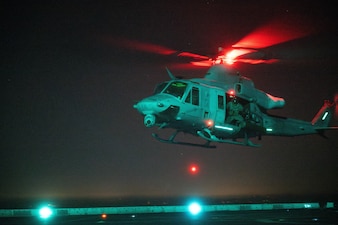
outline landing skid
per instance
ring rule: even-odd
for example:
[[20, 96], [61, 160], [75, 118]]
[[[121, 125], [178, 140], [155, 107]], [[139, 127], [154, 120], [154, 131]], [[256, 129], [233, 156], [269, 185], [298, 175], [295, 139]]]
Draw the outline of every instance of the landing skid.
[[225, 143], [239, 145], [254, 147], [260, 147], [260, 145], [256, 144], [255, 144], [249, 140], [247, 136], [246, 135], [243, 142], [232, 140], [226, 139], [222, 139], [218, 138], [214, 135], [210, 134], [210, 132], [206, 132], [208, 133], [202, 131], [198, 131], [197, 134], [204, 139], [208, 140], [210, 142], [214, 142]]
[[199, 147], [210, 148], [216, 148], [216, 146], [214, 145], [210, 145], [210, 141], [208, 141], [204, 144], [193, 143], [187, 142], [178, 142], [174, 140], [176, 136], [179, 132], [177, 131], [172, 134], [169, 139], [164, 139], [159, 137], [157, 134], [153, 133], [152, 134], [153, 137], [157, 140], [161, 142], [171, 144], [175, 144], [191, 146]]

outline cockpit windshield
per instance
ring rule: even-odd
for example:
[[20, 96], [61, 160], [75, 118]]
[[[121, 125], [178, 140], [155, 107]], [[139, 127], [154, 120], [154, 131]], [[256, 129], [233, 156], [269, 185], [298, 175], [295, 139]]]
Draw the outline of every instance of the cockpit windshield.
[[187, 83], [180, 81], [173, 81], [164, 89], [163, 93], [169, 94], [174, 96], [180, 99], [181, 99], [187, 87]]
[[155, 94], [161, 93], [164, 88], [168, 85], [168, 82], [163, 82], [165, 83], [158, 84], [155, 89], [154, 91], [154, 95]]

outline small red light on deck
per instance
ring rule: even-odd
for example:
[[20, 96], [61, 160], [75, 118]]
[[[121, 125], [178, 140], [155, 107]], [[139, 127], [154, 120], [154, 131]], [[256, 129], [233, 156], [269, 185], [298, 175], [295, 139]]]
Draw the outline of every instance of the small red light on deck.
[[190, 165], [189, 169], [189, 173], [193, 175], [195, 175], [199, 173], [199, 167], [195, 164], [191, 164], [193, 165]]

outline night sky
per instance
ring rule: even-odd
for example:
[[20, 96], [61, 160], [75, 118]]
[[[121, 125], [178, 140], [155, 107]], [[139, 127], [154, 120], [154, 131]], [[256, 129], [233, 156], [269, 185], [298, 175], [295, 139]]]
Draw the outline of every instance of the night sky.
[[[185, 1], [1, 1], [1, 68], [2, 101], [1, 114], [0, 198], [60, 198], [150, 196], [166, 197], [171, 196], [220, 196], [225, 197], [255, 195], [309, 195], [316, 194], [329, 196], [338, 193], [338, 132], [332, 131], [326, 132], [328, 140], [319, 136], [285, 137], [264, 137], [253, 142], [262, 144], [261, 148], [255, 148], [216, 143], [216, 150], [160, 143], [151, 137], [153, 131], [167, 137], [173, 130], [157, 130], [144, 127], [143, 118], [133, 107], [134, 103], [151, 94], [156, 84], [169, 79], [165, 69], [166, 65], [175, 74], [186, 78], [203, 77], [208, 68], [203, 67], [186, 69], [177, 65], [187, 63], [189, 59], [160, 53], [149, 47], [154, 46], [206, 55], [216, 53], [218, 47], [229, 47], [256, 29], [272, 21], [281, 21], [292, 25], [295, 30], [303, 29], [309, 31], [306, 36], [279, 44], [268, 49], [269, 53], [281, 60], [274, 64], [249, 65], [244, 63], [236, 65], [241, 74], [253, 79], [257, 88], [286, 99], [286, 107], [269, 113], [310, 121], [321, 107], [324, 99], [331, 99], [338, 90], [338, 36], [336, 12], [333, 1], [237, 1], [204, 0]], [[192, 175], [187, 170], [192, 163], [199, 166], [199, 173]], [[189, 135], [179, 135], [180, 140], [204, 142]], [[141, 49], [125, 43], [143, 43], [148, 49]]]

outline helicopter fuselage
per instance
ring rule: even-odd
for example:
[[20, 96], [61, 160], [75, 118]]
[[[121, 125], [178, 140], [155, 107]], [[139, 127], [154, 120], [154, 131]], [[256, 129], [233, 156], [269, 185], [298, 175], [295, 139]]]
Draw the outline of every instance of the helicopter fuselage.
[[[185, 79], [175, 79], [159, 84], [155, 89], [154, 94], [138, 102], [134, 106], [144, 117], [144, 125], [147, 127], [173, 128], [178, 132], [190, 133], [201, 137], [209, 142], [218, 142], [256, 146], [247, 138], [254, 137], [260, 138], [264, 135], [292, 136], [318, 133], [319, 126], [314, 126], [317, 121], [310, 122], [270, 115], [267, 111], [271, 109], [282, 108], [285, 103], [283, 98], [275, 97], [255, 88], [253, 83], [250, 79], [234, 74], [229, 73], [223, 66], [213, 66], [203, 78]], [[329, 118], [322, 118], [328, 116], [330, 104], [327, 104], [321, 115], [317, 116], [318, 121], [328, 121]], [[239, 142], [235, 140], [238, 138], [244, 138], [244, 142]], [[322, 128], [327, 126], [327, 122], [321, 124]]]

